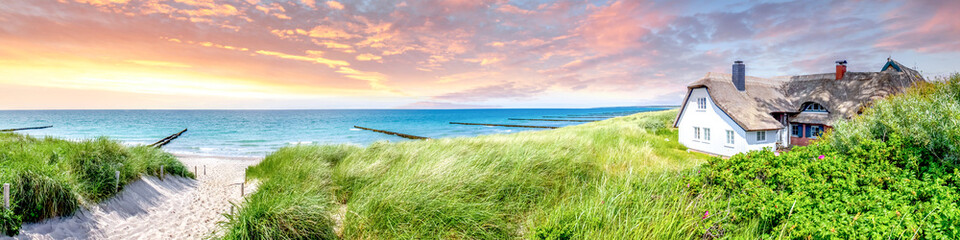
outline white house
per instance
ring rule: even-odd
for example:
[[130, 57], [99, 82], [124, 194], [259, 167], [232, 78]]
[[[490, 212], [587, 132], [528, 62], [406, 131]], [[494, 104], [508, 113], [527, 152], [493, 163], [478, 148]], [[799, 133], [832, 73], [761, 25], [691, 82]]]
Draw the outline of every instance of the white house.
[[728, 156], [752, 150], [789, 148], [794, 145], [806, 145], [840, 120], [853, 117], [872, 101], [893, 94], [898, 93], [924, 79], [917, 71], [905, 67], [889, 58], [880, 72], [846, 72], [846, 61], [838, 61], [835, 73], [763, 78], [746, 76], [743, 61], [735, 61], [732, 74], [718, 73], [709, 73], [702, 79], [688, 85], [688, 91], [674, 124], [679, 132], [679, 141], [690, 149], [715, 155]]

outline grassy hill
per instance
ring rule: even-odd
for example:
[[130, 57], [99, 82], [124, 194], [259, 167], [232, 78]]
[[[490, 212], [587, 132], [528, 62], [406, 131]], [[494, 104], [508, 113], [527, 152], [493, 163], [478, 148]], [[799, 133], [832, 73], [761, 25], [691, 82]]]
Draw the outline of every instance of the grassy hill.
[[300, 146], [281, 149], [248, 171], [248, 178], [263, 182], [262, 188], [243, 203], [241, 211], [224, 224], [227, 239], [286, 238], [408, 239], [493, 239], [516, 238], [541, 239], [960, 239], [960, 74], [940, 82], [921, 84], [902, 94], [877, 101], [859, 117], [839, 123], [816, 143], [778, 155], [768, 151], [755, 151], [725, 159], [688, 153], [676, 140], [676, 130], [668, 127], [677, 111], [651, 112], [548, 131], [396, 143], [377, 143], [365, 148], [350, 146]]
[[158, 149], [147, 147], [125, 147], [116, 142], [103, 138], [79, 142], [75, 142], [51, 138], [37, 138], [11, 133], [1, 133], [0, 138], [0, 183], [11, 183], [11, 210], [4, 210], [0, 206], [0, 232], [12, 236], [18, 233], [22, 222], [34, 222], [53, 217], [73, 214], [80, 205], [101, 201], [117, 193], [115, 171], [121, 171], [119, 184], [121, 189], [125, 184], [138, 179], [142, 175], [156, 175], [159, 171], [160, 165], [165, 165], [164, 170], [170, 174], [189, 177], [194, 177], [175, 157]]
[[227, 239], [289, 238], [302, 239], [342, 238], [355, 239], [402, 239], [437, 238], [498, 239], [511, 238], [564, 239], [572, 237], [587, 239], [634, 238], [673, 239], [694, 237], [702, 226], [705, 203], [717, 201], [719, 194], [690, 194], [680, 180], [705, 161], [705, 155], [688, 153], [677, 141], [676, 130], [668, 128], [677, 111], [677, 110], [646, 113], [546, 131], [394, 143], [378, 142], [367, 147], [345, 146], [299, 146], [283, 148], [248, 170], [247, 177], [262, 182], [258, 191], [244, 202], [241, 210], [225, 224]]

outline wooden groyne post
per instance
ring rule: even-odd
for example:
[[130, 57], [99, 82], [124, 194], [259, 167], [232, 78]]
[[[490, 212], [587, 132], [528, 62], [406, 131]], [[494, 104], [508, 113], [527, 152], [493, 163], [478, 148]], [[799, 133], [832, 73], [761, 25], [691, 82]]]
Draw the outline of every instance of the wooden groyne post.
[[168, 144], [175, 139], [187, 131], [187, 129], [184, 129], [184, 130], [169, 136], [158, 141], [152, 144], [148, 145], [149, 146], [153, 147], [160, 148], [165, 145]]
[[368, 128], [357, 126], [352, 126], [355, 128], [365, 130], [382, 133], [401, 137], [409, 139], [416, 139], [421, 140], [430, 139], [430, 138], [401, 133], [383, 130]]
[[555, 129], [559, 127], [547, 126], [538, 126], [522, 125], [502, 124], [494, 124], [474, 123], [473, 123], [451, 122], [449, 122], [450, 124], [469, 125], [491, 126], [508, 127], [530, 128], [536, 128]]
[[599, 120], [585, 120], [565, 119], [533, 119], [515, 118], [508, 118], [508, 120], [517, 120], [536, 121], [550, 121], [569, 122], [594, 122]]
[[5, 129], [0, 130], [0, 132], [11, 132], [16, 131], [27, 130], [44, 129], [54, 127], [51, 125], [48, 126], [32, 127], [21, 128]]

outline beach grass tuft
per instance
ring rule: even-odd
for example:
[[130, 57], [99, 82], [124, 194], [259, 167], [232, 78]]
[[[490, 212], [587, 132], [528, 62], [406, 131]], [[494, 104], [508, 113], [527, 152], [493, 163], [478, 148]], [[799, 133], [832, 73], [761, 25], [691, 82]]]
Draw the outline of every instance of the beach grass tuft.
[[158, 149], [143, 146], [126, 147], [114, 141], [103, 138], [79, 141], [70, 141], [47, 137], [38, 138], [12, 133], [1, 133], [0, 139], [0, 183], [11, 183], [11, 210], [0, 213], [0, 229], [7, 235], [17, 235], [21, 222], [34, 222], [54, 217], [72, 215], [81, 205], [96, 203], [117, 194], [115, 171], [120, 171], [119, 187], [121, 191], [125, 184], [136, 180], [143, 175], [158, 175], [161, 165], [165, 166], [164, 171], [169, 174], [186, 177], [195, 177], [175, 157]]
[[690, 230], [698, 228], [705, 203], [720, 198], [709, 193], [689, 194], [680, 180], [702, 162], [705, 156], [688, 152], [678, 143], [676, 130], [669, 128], [677, 110], [643, 113], [554, 130], [394, 143], [378, 142], [366, 147], [346, 146], [295, 146], [283, 148], [248, 170], [247, 178], [263, 183], [259, 191], [242, 203], [242, 209], [224, 224], [226, 239], [291, 238], [331, 239], [336, 238], [359, 239], [493, 239], [516, 238], [547, 239], [588, 239], [597, 237], [671, 239], [700, 236]]

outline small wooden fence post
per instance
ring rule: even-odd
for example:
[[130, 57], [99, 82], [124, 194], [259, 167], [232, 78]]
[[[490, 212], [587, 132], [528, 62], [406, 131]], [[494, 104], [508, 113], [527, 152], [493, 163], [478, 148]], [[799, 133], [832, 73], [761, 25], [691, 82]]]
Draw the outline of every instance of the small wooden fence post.
[[10, 184], [8, 183], [4, 183], [3, 186], [3, 203], [4, 209], [10, 210]]
[[119, 187], [120, 175], [120, 171], [116, 171], [115, 174], [115, 180], [116, 178], [115, 187], [115, 191], [118, 192], [119, 192]]
[[159, 177], [161, 181], [163, 181], [164, 171], [164, 166], [162, 165], [160, 165], [160, 175]]
[[243, 181], [241, 184], [241, 199], [245, 194], [245, 184]]

